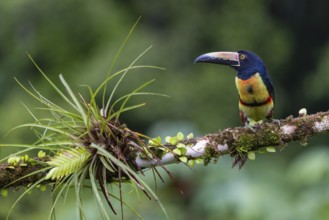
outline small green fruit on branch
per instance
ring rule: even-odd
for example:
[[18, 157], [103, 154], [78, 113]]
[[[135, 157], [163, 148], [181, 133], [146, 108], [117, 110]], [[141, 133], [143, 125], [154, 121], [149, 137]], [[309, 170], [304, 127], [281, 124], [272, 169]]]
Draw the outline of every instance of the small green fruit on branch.
[[[273, 146], [280, 147], [282, 150], [289, 142], [296, 141], [300, 141], [302, 145], [306, 145], [309, 137], [329, 131], [329, 111], [306, 116], [306, 109], [303, 109], [303, 114], [299, 114], [299, 117], [294, 118], [290, 116], [286, 119], [279, 120], [279, 123], [275, 121], [271, 122], [258, 124], [253, 127], [244, 127], [228, 128], [220, 132], [213, 134], [209, 134], [199, 138], [183, 140], [174, 144], [167, 143], [165, 146], [172, 150], [163, 154], [160, 161], [159, 159], [148, 160], [138, 155], [136, 158], [135, 162], [139, 167], [144, 168], [154, 166], [183, 162], [187, 163], [192, 160], [203, 161], [205, 165], [212, 160], [217, 160], [220, 156], [228, 154], [235, 157], [247, 153], [250, 159], [254, 158], [254, 152], [260, 151], [275, 152]], [[184, 144], [186, 147], [186, 152], [183, 156], [187, 159], [182, 162], [180, 154], [177, 154], [177, 149], [179, 148], [179, 144]]]

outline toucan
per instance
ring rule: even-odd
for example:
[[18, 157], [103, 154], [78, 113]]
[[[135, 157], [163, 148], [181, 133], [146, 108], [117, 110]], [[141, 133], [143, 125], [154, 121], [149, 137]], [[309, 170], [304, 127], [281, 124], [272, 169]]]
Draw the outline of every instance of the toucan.
[[[237, 74], [235, 79], [235, 83], [239, 94], [239, 104], [240, 118], [243, 124], [249, 127], [254, 131], [252, 127], [254, 125], [262, 122], [265, 120], [272, 120], [275, 100], [275, 95], [273, 85], [264, 63], [260, 57], [251, 51], [243, 50], [235, 52], [212, 52], [201, 55], [196, 58], [195, 62], [199, 62], [220, 64], [228, 66], [236, 70]], [[244, 153], [233, 152], [230, 154], [236, 158], [233, 162], [233, 167], [238, 164], [239, 168], [243, 166], [247, 159], [247, 155]]]
[[273, 111], [275, 100], [275, 95], [273, 85], [264, 63], [261, 58], [251, 51], [243, 50], [235, 52], [214, 52], [203, 54], [196, 58], [195, 62], [199, 62], [219, 64], [229, 66], [236, 70], [237, 74], [235, 79], [235, 83], [239, 94], [239, 102], [240, 118], [243, 124], [248, 125], [257, 123], [267, 119], [271, 120], [273, 115]]

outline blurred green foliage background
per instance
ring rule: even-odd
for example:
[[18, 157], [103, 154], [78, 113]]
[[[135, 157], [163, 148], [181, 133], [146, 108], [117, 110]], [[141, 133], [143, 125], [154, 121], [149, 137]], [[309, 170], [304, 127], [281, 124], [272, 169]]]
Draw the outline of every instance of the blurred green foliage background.
[[[32, 109], [38, 105], [14, 81], [14, 75], [27, 86], [29, 80], [40, 92], [54, 100], [59, 100], [25, 54], [29, 52], [50, 78], [59, 83], [58, 76], [61, 72], [73, 88], [84, 94], [85, 90], [78, 85], [87, 84], [95, 87], [104, 80], [111, 62], [121, 43], [138, 17], [143, 17], [116, 63], [115, 71], [127, 66], [149, 46], [154, 46], [138, 63], [166, 67], [165, 71], [152, 70], [134, 71], [124, 81], [118, 92], [117, 97], [130, 91], [149, 79], [156, 78], [156, 82], [146, 90], [168, 94], [170, 98], [149, 97], [139, 98], [135, 102], [147, 101], [147, 106], [123, 115], [122, 119], [132, 129], [154, 136], [174, 135], [179, 131], [201, 135], [229, 127], [240, 126], [237, 103], [238, 98], [234, 82], [234, 71], [221, 66], [194, 64], [194, 58], [203, 53], [213, 51], [235, 51], [241, 49], [253, 50], [264, 59], [276, 90], [275, 118], [284, 118], [290, 115], [297, 115], [298, 110], [304, 107], [311, 113], [328, 110], [329, 60], [329, 1], [265, 0], [238, 1], [224, 0], [179, 0], [157, 1], [137, 0], [115, 1], [104, 0], [86, 1], [69, 0], [65, 1], [11, 0], [2, 0], [0, 6], [0, 101], [1, 134], [5, 134], [11, 127], [34, 120], [20, 102], [24, 103]], [[329, 219], [329, 186], [328, 139], [326, 134], [308, 141], [307, 147], [292, 143], [283, 151], [273, 154], [257, 155], [256, 161], [248, 161], [243, 170], [231, 169], [231, 158], [223, 158], [216, 164], [211, 164], [206, 167], [198, 166], [191, 169], [181, 165], [171, 165], [167, 168], [174, 174], [176, 185], [167, 177], [165, 183], [159, 184], [158, 193], [172, 219], [306, 219]], [[43, 193], [35, 192], [23, 199], [15, 209], [11, 219], [46, 219], [51, 205], [50, 190]], [[147, 219], [164, 219], [155, 201], [150, 201], [142, 194], [137, 198], [127, 185], [127, 192], [123, 198]], [[31, 131], [16, 131], [1, 141], [7, 143], [32, 143], [35, 138]], [[75, 215], [73, 198], [58, 208], [58, 219], [73, 219]], [[0, 198], [0, 219], [4, 219], [9, 208], [18, 196], [19, 192], [10, 192], [9, 198]], [[91, 196], [86, 192], [86, 211], [89, 219], [100, 219], [98, 210]], [[137, 218], [125, 207], [125, 220]], [[146, 172], [148, 183], [152, 183], [152, 176]], [[11, 152], [7, 149], [2, 149], [2, 156]], [[120, 215], [113, 218], [120, 219]]]

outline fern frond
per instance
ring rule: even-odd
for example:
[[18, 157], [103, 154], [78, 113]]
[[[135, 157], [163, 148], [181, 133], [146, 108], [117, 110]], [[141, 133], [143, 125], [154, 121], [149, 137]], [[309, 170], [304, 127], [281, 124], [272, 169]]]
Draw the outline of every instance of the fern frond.
[[48, 165], [53, 167], [48, 173], [46, 176], [46, 179], [60, 179], [64, 177], [66, 177], [70, 175], [76, 171], [79, 171], [83, 166], [86, 161], [90, 158], [91, 154], [85, 147], [78, 147], [72, 149], [63, 151], [61, 152], [49, 161], [47, 163]]

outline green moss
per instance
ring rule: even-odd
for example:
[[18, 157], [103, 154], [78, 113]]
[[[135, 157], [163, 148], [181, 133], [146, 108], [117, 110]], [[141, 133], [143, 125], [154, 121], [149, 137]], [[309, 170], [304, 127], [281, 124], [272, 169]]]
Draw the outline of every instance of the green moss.
[[153, 147], [147, 150], [148, 153], [150, 150], [150, 154], [145, 159], [154, 157], [159, 159], [161, 160], [163, 156], [167, 153], [164, 149], [165, 148], [160, 147], [162, 148], [158, 147]]
[[267, 132], [266, 135], [262, 136], [261, 137], [259, 141], [259, 145], [262, 146], [276, 145], [281, 145], [281, 140], [279, 134], [278, 134], [274, 132], [273, 133], [271, 132]]
[[206, 146], [205, 150], [205, 154], [203, 156], [204, 165], [206, 166], [207, 165], [211, 162], [212, 162], [216, 163], [218, 160], [218, 158], [221, 154], [211, 146]]
[[280, 145], [281, 147], [281, 140], [279, 135], [277, 131], [275, 131], [270, 127], [269, 127], [264, 131], [266, 132], [258, 134], [256, 133], [245, 133], [240, 136], [237, 141], [235, 145], [235, 150], [239, 152], [243, 152], [246, 153], [248, 152], [257, 150], [264, 147], [270, 146]]
[[236, 150], [239, 152], [249, 152], [252, 148], [253, 147], [255, 142], [254, 143], [255, 136], [251, 134], [247, 133], [241, 135], [238, 140], [236, 144]]

